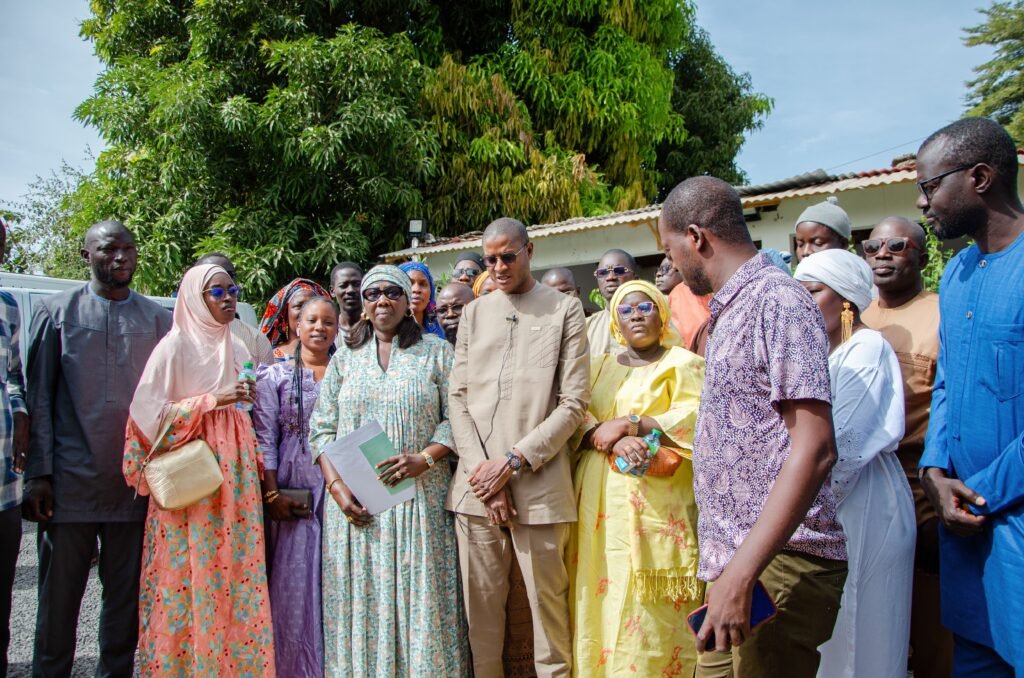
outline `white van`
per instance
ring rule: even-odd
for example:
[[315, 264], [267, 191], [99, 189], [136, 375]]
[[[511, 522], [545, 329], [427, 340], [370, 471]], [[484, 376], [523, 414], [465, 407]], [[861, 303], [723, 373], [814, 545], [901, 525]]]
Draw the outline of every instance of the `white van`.
[[[21, 324], [19, 340], [23, 368], [27, 363], [28, 349], [30, 340], [29, 333], [31, 320], [34, 307], [41, 298], [83, 285], [85, 281], [64, 279], [42, 276], [0, 272], [0, 289], [11, 294], [17, 301], [21, 318]], [[240, 301], [237, 305], [237, 313], [239, 318], [252, 326], [259, 326], [253, 306]], [[173, 310], [176, 298], [151, 296], [148, 297], [168, 309]]]

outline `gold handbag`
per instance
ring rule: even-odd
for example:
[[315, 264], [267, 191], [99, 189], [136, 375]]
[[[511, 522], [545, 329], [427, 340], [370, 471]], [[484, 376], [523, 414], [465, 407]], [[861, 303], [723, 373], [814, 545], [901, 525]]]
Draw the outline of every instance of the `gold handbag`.
[[184, 444], [173, 450], [154, 455], [154, 451], [159, 449], [174, 417], [172, 412], [162, 434], [143, 462], [143, 470], [152, 500], [163, 510], [179, 510], [192, 505], [216, 492], [224, 481], [217, 456], [205, 441], [198, 439]]

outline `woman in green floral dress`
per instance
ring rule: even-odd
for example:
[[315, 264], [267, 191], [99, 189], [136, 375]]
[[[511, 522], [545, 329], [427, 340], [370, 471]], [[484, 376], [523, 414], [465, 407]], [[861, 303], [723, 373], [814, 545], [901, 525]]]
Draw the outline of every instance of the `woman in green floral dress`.
[[[310, 449], [323, 470], [332, 500], [325, 502], [323, 556], [323, 603], [325, 666], [327, 676], [469, 676], [467, 632], [463, 618], [457, 569], [452, 561], [456, 548], [453, 517], [442, 508], [451, 475], [447, 463], [438, 463], [454, 446], [447, 414], [447, 381], [454, 357], [451, 345], [436, 336], [424, 335], [408, 312], [411, 282], [406, 274], [394, 266], [379, 266], [366, 273], [362, 285], [365, 313], [347, 337], [346, 347], [335, 354], [323, 380], [317, 406], [310, 423]], [[400, 453], [382, 477], [385, 482], [396, 483], [403, 478], [415, 478], [415, 498], [371, 517], [361, 506], [322, 451], [331, 442], [376, 419]]]

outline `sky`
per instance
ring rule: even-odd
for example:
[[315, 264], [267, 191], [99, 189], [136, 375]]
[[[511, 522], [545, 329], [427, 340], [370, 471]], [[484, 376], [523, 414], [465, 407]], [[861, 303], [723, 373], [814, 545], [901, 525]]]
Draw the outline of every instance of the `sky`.
[[[700, 0], [696, 19], [710, 34], [714, 45], [736, 71], [750, 73], [755, 89], [775, 98], [775, 107], [762, 129], [750, 135], [737, 161], [753, 183], [767, 182], [821, 168], [834, 173], [886, 167], [896, 155], [914, 151], [925, 136], [964, 113], [965, 82], [972, 77], [972, 69], [992, 56], [989, 47], [964, 47], [961, 28], [981, 23], [977, 9], [989, 4], [980, 0], [859, 0], [855, 2], [823, 2], [819, 0]], [[34, 179], [60, 167], [61, 161], [89, 171], [104, 144], [95, 131], [72, 119], [73, 110], [89, 95], [101, 67], [89, 44], [79, 37], [79, 22], [89, 13], [86, 0], [0, 0], [0, 42], [5, 48], [0, 64], [0, 203], [20, 198]]]

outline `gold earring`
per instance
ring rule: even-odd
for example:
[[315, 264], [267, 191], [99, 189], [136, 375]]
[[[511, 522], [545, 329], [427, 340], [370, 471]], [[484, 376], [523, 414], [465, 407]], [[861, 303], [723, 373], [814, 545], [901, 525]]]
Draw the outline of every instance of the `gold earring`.
[[849, 302], [843, 301], [844, 310], [841, 312], [842, 342], [844, 343], [852, 337], [853, 329], [854, 315]]

